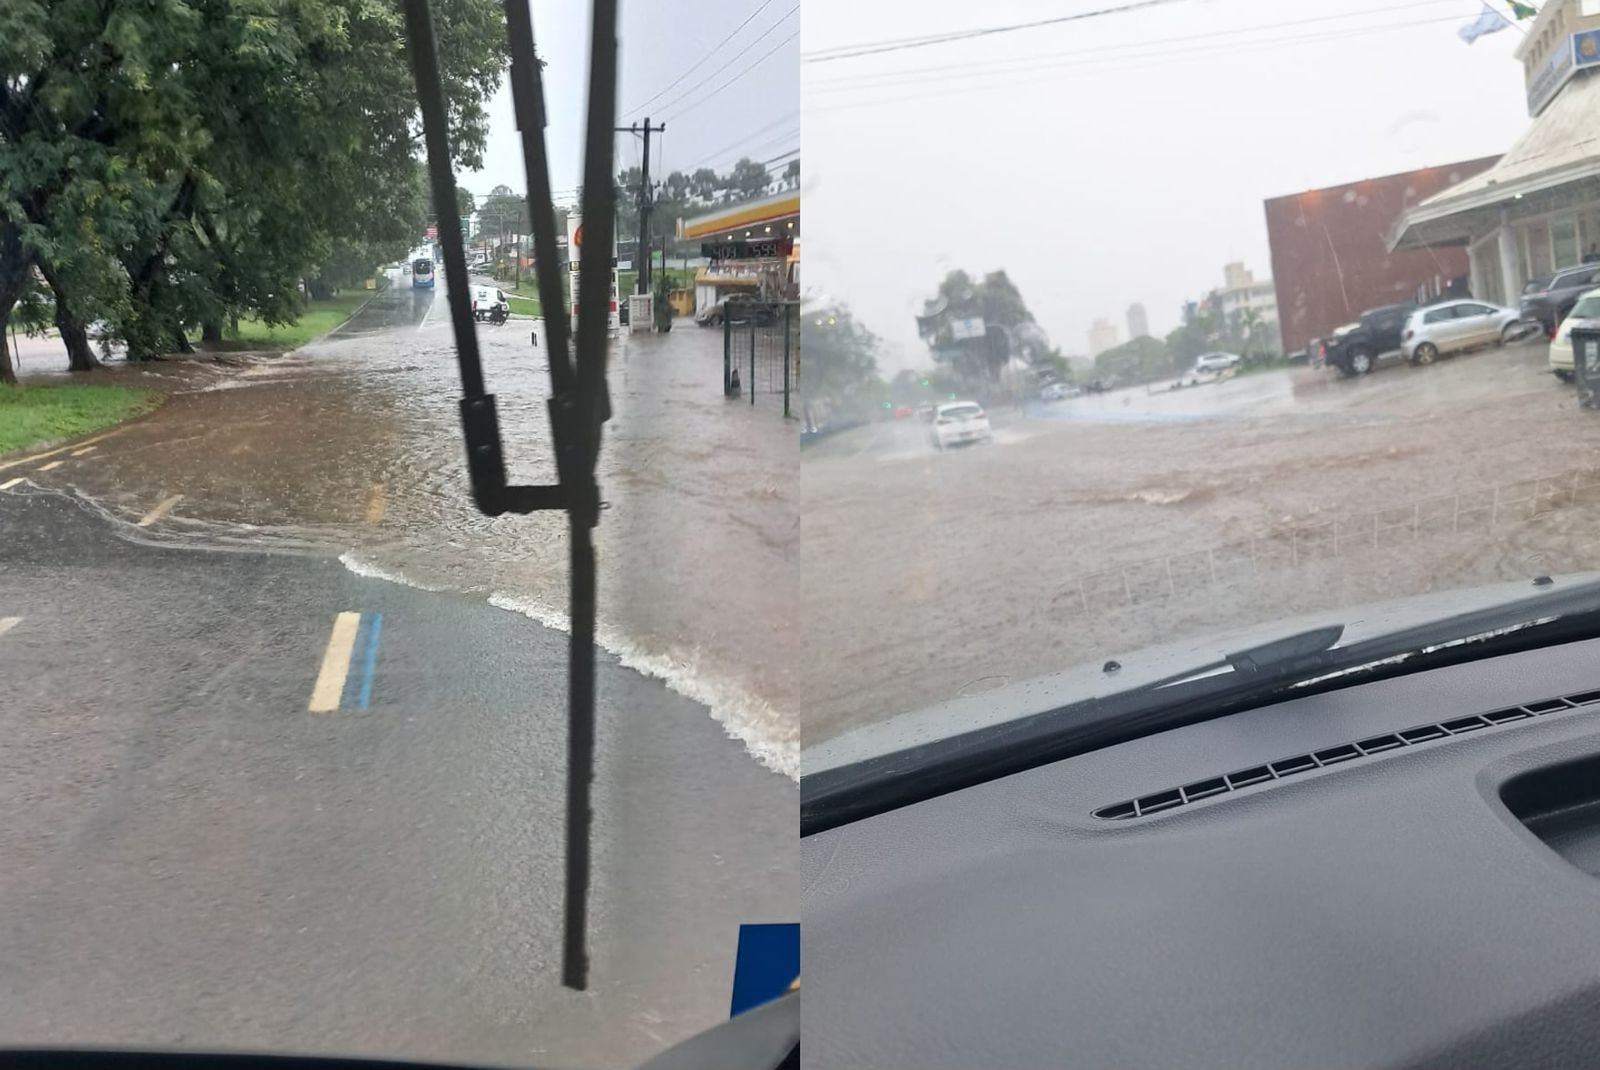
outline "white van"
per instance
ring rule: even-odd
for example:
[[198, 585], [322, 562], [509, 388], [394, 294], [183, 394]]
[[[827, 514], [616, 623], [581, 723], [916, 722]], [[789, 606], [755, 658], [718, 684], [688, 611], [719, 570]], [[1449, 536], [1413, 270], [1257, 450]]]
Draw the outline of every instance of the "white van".
[[494, 309], [499, 308], [505, 311], [509, 311], [509, 304], [503, 291], [496, 288], [479, 286], [472, 289], [472, 309], [475, 320], [484, 321]]

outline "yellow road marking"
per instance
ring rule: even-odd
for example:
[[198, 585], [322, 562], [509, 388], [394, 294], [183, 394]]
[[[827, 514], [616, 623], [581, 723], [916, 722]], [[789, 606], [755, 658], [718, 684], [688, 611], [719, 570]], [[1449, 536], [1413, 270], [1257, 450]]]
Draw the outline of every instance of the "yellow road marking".
[[378, 524], [384, 517], [386, 510], [386, 495], [385, 484], [381, 483], [374, 485], [369, 492], [365, 508], [365, 522], [370, 525]]
[[338, 708], [349, 669], [352, 651], [360, 620], [360, 613], [345, 611], [336, 615], [323, 660], [308, 705], [309, 712], [331, 712]]
[[21, 476], [10, 479], [4, 483], [0, 483], [0, 490], [7, 490], [20, 484], [26, 481], [26, 478]]
[[147, 527], [164, 517], [181, 499], [183, 495], [173, 495], [160, 502], [155, 506], [137, 522], [137, 526]]
[[97, 446], [93, 445], [89, 445], [72, 451], [70, 455], [74, 457], [81, 456], [92, 452], [96, 450]]
[[22, 621], [22, 617], [0, 617], [0, 636], [2, 636]]
[[45, 472], [50, 471], [60, 466], [65, 461], [61, 460], [56, 460], [43, 465], [36, 470], [39, 472]]
[[111, 430], [81, 442], [33, 454], [9, 461], [0, 462], [0, 471], [26, 464], [101, 441], [124, 432], [127, 428], [123, 427]]

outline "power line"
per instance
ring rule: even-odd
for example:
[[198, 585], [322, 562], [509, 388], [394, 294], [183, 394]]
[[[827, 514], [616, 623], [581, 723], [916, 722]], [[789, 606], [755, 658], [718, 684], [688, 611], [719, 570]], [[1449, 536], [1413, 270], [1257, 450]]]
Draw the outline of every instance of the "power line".
[[668, 118], [678, 118], [711, 99], [755, 68], [763, 61], [799, 35], [800, 31], [796, 30], [739, 72], [711, 91], [683, 108], [664, 117], [664, 120]]
[[703, 56], [666, 86], [637, 106], [620, 114], [624, 117], [634, 115], [676, 86], [713, 56], [775, 0], [763, 0], [763, 2], [732, 31], [714, 46]]
[[[801, 9], [798, 3], [760, 34], [749, 42], [741, 49], [726, 60], [722, 68], [712, 71], [695, 84], [659, 106], [660, 110], [665, 113], [720, 74], [726, 66], [747, 53], [757, 44], [781, 26]], [[797, 29], [791, 37], [799, 35]], [[771, 54], [770, 50], [762, 58]]]
[[1112, 50], [1140, 49], [1155, 45], [1176, 44], [1256, 33], [1422, 7], [1449, 5], [1459, 6], [1459, 0], [1414, 0], [1408, 2], [1293, 20], [1137, 41], [1107, 44], [1094, 47], [993, 59], [927, 65], [807, 81], [806, 92], [829, 90], [849, 85], [868, 87], [871, 83], [888, 84], [914, 74], [940, 74], [978, 69], [999, 69], [1001, 65], [1014, 65], [1020, 70], [1033, 63], [1087, 54], [1099, 55]]
[[[1308, 43], [1347, 39], [1391, 30], [1459, 21], [1458, 14], [1441, 17], [1367, 27], [1348, 28], [1316, 34], [1307, 34], [1232, 43], [1221, 47], [1158, 50], [1145, 53], [1085, 59], [1069, 64], [1051, 64], [1028, 77], [1007, 81], [990, 81], [974, 85], [970, 79], [1009, 74], [1031, 74], [1025, 69], [978, 71], [964, 76], [969, 84], [955, 84], [931, 91], [876, 99], [854, 98], [836, 105], [811, 108], [811, 112], [821, 113], [857, 107], [936, 99], [955, 93], [969, 93], [998, 88], [1013, 88], [1076, 75], [1103, 75], [1112, 71], [1138, 68], [1152, 59], [1182, 59], [1241, 53], [1287, 42]], [[867, 90], [875, 88], [901, 88], [894, 85], [860, 87]], [[939, 79], [946, 83], [961, 81], [959, 77]]]
[[721, 159], [727, 152], [737, 149], [770, 130], [799, 116], [799, 110], [796, 109], [756, 130], [747, 133], [725, 146], [706, 155], [701, 161], [681, 170], [691, 171]]
[[855, 58], [870, 55], [918, 48], [964, 40], [1062, 24], [1183, 2], [1188, 0], [1135, 0], [1130, 3], [1067, 15], [1000, 26], [975, 29], [921, 37], [896, 39], [828, 49], [802, 56], [802, 62], [816, 63]]
[[730, 162], [730, 157], [736, 153], [739, 158], [748, 158], [767, 150], [778, 144], [792, 142], [800, 133], [798, 125], [788, 128], [775, 135], [757, 142], [746, 142], [729, 152], [724, 152], [714, 157], [709, 157], [705, 163], [696, 166], [710, 166], [715, 170]]

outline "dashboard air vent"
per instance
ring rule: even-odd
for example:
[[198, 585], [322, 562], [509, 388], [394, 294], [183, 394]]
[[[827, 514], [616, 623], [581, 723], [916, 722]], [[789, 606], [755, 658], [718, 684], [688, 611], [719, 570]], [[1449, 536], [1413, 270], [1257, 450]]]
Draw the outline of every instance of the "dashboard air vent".
[[1123, 820], [1148, 815], [1343, 762], [1578, 707], [1593, 706], [1600, 710], [1600, 689], [1420, 726], [1393, 733], [1378, 735], [1258, 765], [1104, 806], [1092, 812], [1094, 817], [1109, 820]]

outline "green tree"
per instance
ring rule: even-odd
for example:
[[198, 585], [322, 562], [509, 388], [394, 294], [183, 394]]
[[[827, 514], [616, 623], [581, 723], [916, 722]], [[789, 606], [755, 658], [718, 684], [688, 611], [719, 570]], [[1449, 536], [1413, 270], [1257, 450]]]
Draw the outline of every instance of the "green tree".
[[726, 181], [726, 188], [730, 189], [737, 195], [743, 197], [757, 197], [764, 194], [770, 180], [766, 167], [748, 158], [741, 158], [734, 166]]
[[792, 186], [798, 185], [800, 176], [800, 161], [797, 159], [789, 162], [783, 173], [783, 177], [786, 183]]
[[[370, 257], [415, 237], [417, 158], [415, 96], [404, 54], [403, 19], [395, 0], [298, 0], [294, 4], [239, 0], [158, 0], [138, 5], [86, 0], [9, 0], [0, 11], [0, 250], [0, 287], [0, 330], [20, 294], [18, 263], [49, 273], [69, 318], [105, 318], [129, 343], [130, 356], [152, 356], [182, 339], [186, 324], [203, 323], [208, 336], [243, 311], [274, 321], [293, 317], [298, 277], [318, 278], [325, 264], [361, 248]], [[493, 0], [439, 0], [435, 8], [456, 163], [474, 168], [480, 160], [486, 122], [481, 103], [497, 85], [504, 66], [504, 29]]]
[[1102, 352], [1095, 357], [1094, 365], [1097, 375], [1103, 378], [1115, 378], [1125, 381], [1146, 382], [1171, 374], [1172, 367], [1165, 343], [1149, 336], [1142, 336]]

